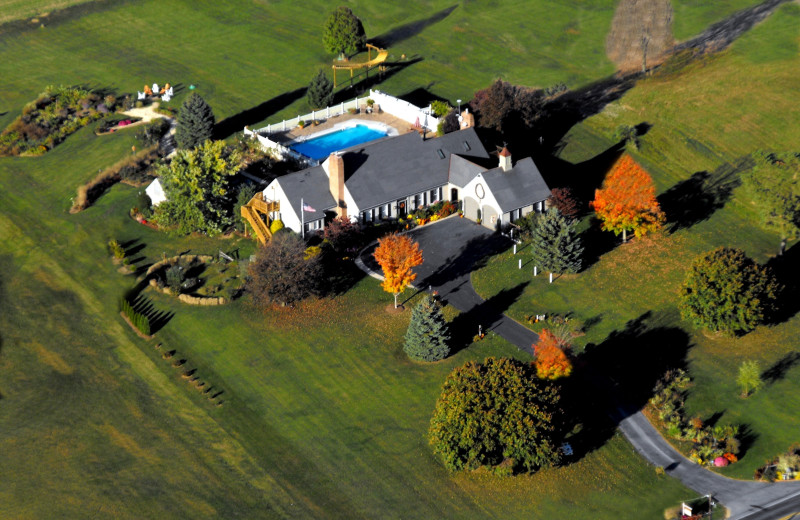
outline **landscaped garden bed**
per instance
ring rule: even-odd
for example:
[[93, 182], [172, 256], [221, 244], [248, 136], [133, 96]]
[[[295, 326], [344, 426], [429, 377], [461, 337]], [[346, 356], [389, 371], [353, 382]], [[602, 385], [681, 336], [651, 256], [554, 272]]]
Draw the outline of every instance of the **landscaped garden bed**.
[[119, 98], [110, 94], [104, 96], [97, 92], [76, 87], [58, 86], [49, 86], [37, 99], [24, 107], [21, 115], [12, 122], [0, 135], [0, 156], [14, 156], [23, 155], [32, 156], [44, 154], [61, 142], [69, 135], [92, 122], [105, 116], [130, 103], [130, 97]]
[[458, 208], [455, 204], [449, 201], [438, 202], [428, 206], [419, 208], [411, 212], [405, 217], [398, 218], [398, 223], [406, 229], [409, 229], [445, 218], [457, 212]]
[[181, 302], [196, 305], [223, 305], [238, 297], [242, 292], [244, 284], [244, 278], [239, 271], [239, 262], [226, 262], [209, 255], [181, 255], [165, 259], [152, 265], [147, 272], [150, 286], [169, 294], [175, 295]]

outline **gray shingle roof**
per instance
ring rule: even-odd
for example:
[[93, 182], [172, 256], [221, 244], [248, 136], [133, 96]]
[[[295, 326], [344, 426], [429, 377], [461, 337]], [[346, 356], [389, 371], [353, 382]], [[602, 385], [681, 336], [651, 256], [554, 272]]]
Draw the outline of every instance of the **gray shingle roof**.
[[474, 163], [457, 155], [453, 154], [450, 158], [449, 182], [462, 188], [479, 173], [485, 171], [485, 168]]
[[295, 213], [300, 217], [301, 197], [305, 204], [313, 208], [316, 212], [305, 212], [304, 217], [306, 222], [324, 217], [324, 211], [336, 208], [336, 202], [330, 192], [328, 176], [320, 165], [280, 177], [277, 180]]
[[474, 130], [471, 128], [424, 140], [415, 132], [381, 140], [347, 149], [343, 155], [345, 166], [347, 188], [360, 209], [367, 209], [439, 186], [447, 184], [451, 155], [458, 154], [467, 158], [488, 159], [489, 155]]
[[536, 203], [546, 199], [551, 193], [532, 159], [528, 157], [517, 162], [510, 171], [504, 172], [500, 167], [484, 172], [482, 177], [504, 213]]

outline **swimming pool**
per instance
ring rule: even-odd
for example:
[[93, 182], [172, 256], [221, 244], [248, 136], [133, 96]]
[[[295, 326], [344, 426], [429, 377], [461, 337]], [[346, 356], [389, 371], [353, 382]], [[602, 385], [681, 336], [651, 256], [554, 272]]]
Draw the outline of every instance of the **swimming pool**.
[[319, 160], [327, 157], [333, 152], [363, 143], [385, 137], [389, 135], [387, 132], [371, 128], [365, 125], [358, 124], [358, 125], [347, 127], [324, 135], [291, 145], [290, 148], [299, 153], [314, 160]]

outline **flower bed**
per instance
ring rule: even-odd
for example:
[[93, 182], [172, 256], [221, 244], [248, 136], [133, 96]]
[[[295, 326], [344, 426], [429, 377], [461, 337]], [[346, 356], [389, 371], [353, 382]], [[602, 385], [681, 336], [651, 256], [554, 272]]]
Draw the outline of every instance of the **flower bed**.
[[196, 305], [220, 305], [225, 304], [234, 299], [241, 293], [244, 283], [244, 278], [238, 274], [238, 262], [225, 264], [208, 255], [182, 255], [163, 260], [152, 265], [147, 272], [150, 286], [167, 294], [175, 295], [181, 302]]
[[456, 213], [458, 209], [454, 203], [447, 201], [442, 202], [438, 202], [429, 206], [419, 208], [408, 214], [405, 218], [401, 217], [398, 220], [401, 226], [409, 229], [432, 222], [436, 221]]
[[758, 468], [754, 474], [754, 480], [769, 481], [800, 480], [800, 444], [795, 444], [786, 452], [771, 460], [767, 461], [765, 465]]
[[35, 155], [44, 154], [61, 142], [69, 135], [92, 122], [102, 118], [124, 104], [129, 102], [129, 98], [118, 99], [112, 95], [102, 96], [98, 93], [74, 87], [57, 87], [49, 86], [37, 99], [24, 107], [21, 115], [10, 124], [0, 135], [0, 156]]
[[683, 443], [679, 447], [688, 448], [688, 457], [693, 461], [702, 465], [721, 467], [738, 461], [737, 455], [741, 444], [738, 438], [740, 429], [738, 425], [704, 425], [699, 416], [687, 420], [684, 416], [683, 407], [686, 392], [692, 383], [689, 377], [681, 368], [668, 372], [656, 385], [653, 396], [648, 403], [647, 411], [649, 416], [658, 421], [658, 425], [668, 436]]

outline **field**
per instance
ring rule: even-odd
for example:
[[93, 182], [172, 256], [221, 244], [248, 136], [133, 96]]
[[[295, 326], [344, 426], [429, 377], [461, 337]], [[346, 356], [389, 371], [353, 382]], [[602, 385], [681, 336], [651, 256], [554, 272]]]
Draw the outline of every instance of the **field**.
[[[134, 140], [123, 133], [98, 138], [86, 127], [41, 158], [0, 158], [0, 402], [0, 443], [5, 477], [0, 485], [0, 516], [6, 518], [55, 517], [190, 517], [443, 517], [580, 518], [661, 517], [661, 510], [692, 494], [672, 479], [657, 476], [619, 435], [566, 468], [507, 480], [483, 474], [449, 475], [432, 455], [424, 437], [441, 382], [456, 364], [490, 355], [521, 355], [496, 336], [466, 349], [444, 362], [425, 367], [408, 362], [400, 349], [408, 315], [390, 316], [381, 311], [390, 299], [371, 278], [358, 280], [346, 294], [290, 314], [260, 315], [241, 302], [221, 308], [186, 307], [165, 296], [145, 292], [171, 319], [152, 342], [139, 339], [118, 316], [117, 300], [135, 281], [116, 272], [104, 245], [112, 238], [131, 243], [145, 264], [176, 253], [253, 252], [252, 242], [167, 237], [137, 224], [126, 216], [136, 199], [136, 189], [118, 185], [82, 214], [67, 213], [77, 186], [129, 153]], [[234, 11], [220, 2], [91, 2], [51, 16], [43, 29], [27, 22], [0, 26], [0, 126], [4, 126], [48, 84], [81, 84], [130, 92], [155, 81], [176, 84], [178, 104], [193, 83], [231, 130], [304, 112], [307, 104], [301, 91], [316, 70], [330, 62], [320, 46], [319, 27], [333, 4], [241, 2]], [[495, 2], [489, 7], [475, 3], [419, 2], [390, 5], [368, 0], [352, 4], [371, 35], [391, 44], [392, 59], [411, 58], [378, 87], [392, 94], [414, 93], [464, 100], [497, 77], [542, 87], [560, 81], [576, 87], [614, 72], [602, 49], [614, 2]], [[593, 328], [588, 338], [595, 342], [650, 309], [664, 310], [668, 324], [676, 322], [668, 289], [680, 280], [676, 259], [728, 238], [763, 261], [777, 241], [749, 225], [747, 208], [733, 201], [708, 221], [666, 237], [665, 286], [652, 292], [654, 305], [647, 305], [630, 283], [626, 247], [609, 253], [576, 284], [576, 300], [590, 293], [589, 280], [602, 281], [623, 303]], [[759, 404], [794, 382], [795, 371], [750, 401], [716, 401], [711, 390], [725, 385], [747, 347], [768, 340], [775, 351], [762, 353], [765, 364], [784, 354], [795, 320], [735, 342], [706, 340], [695, 334], [689, 355], [698, 390], [692, 395], [692, 409], [740, 414], [759, 433], [748, 462], [786, 449], [788, 416], [772, 434], [752, 417]], [[703, 168], [711, 169], [750, 150], [732, 139], [718, 157], [683, 142], [704, 120], [683, 121], [673, 93], [678, 77], [648, 79], [613, 107], [624, 122], [652, 117], [642, 110], [677, 111], [652, 128], [640, 155], [665, 188]], [[785, 123], [758, 137], [765, 146], [793, 142], [786, 131], [794, 107], [777, 95], [779, 82], [757, 74], [762, 56], [749, 54], [754, 47], [770, 57], [782, 45], [761, 29], [746, 46], [687, 71], [707, 89], [719, 88], [713, 82], [738, 77], [741, 66], [774, 97], [758, 96], [753, 112]], [[561, 158], [577, 163], [603, 150], [617, 121], [609, 110], [575, 129]], [[752, 1], [731, 1], [713, 9], [689, 0], [676, 2], [676, 33], [684, 38]], [[160, 353], [171, 349], [225, 400], [219, 408], [188, 384]], [[41, 12], [19, 2], [4, 2], [3, 13], [16, 19]], [[796, 58], [785, 56], [771, 64], [787, 82]], [[669, 146], [676, 169], [664, 168], [655, 147]], [[773, 24], [790, 25], [793, 10], [784, 8]], [[549, 313], [560, 296], [542, 291]], [[737, 352], [720, 363], [716, 350]], [[40, 2], [41, 11], [51, 9], [57, 2]]]
[[[685, 360], [696, 383], [687, 404], [689, 412], [707, 419], [720, 412], [719, 421], [746, 424], [754, 436], [743, 460], [727, 469], [726, 474], [749, 479], [754, 469], [798, 440], [796, 433], [794, 388], [800, 383], [800, 372], [794, 365], [800, 321], [798, 316], [737, 339], [710, 337], [681, 321], [677, 308], [677, 292], [689, 263], [700, 253], [722, 245], [741, 248], [760, 262], [770, 261], [777, 252], [779, 237], [758, 227], [749, 202], [736, 188], [742, 159], [757, 149], [795, 150], [800, 132], [797, 125], [800, 109], [784, 94], [800, 63], [797, 53], [784, 53], [784, 47], [798, 48], [800, 7], [789, 5], [735, 43], [730, 51], [702, 61], [676, 73], [658, 75], [641, 82], [618, 102], [574, 128], [566, 138], [561, 158], [575, 166], [580, 175], [601, 154], [613, 146], [612, 134], [619, 124], [652, 124], [635, 156], [653, 175], [663, 205], [675, 208], [670, 225], [677, 229], [672, 233], [614, 248], [579, 276], [567, 276], [550, 286], [544, 277], [531, 280], [530, 271], [519, 272], [510, 252], [494, 258], [472, 278], [481, 295], [487, 296], [530, 279], [524, 294], [508, 312], [522, 321], [529, 314], [572, 313], [591, 325], [581, 343], [601, 344], [611, 333], [618, 333], [645, 315], [647, 326], [640, 332], [643, 350], [659, 339], [645, 333], [647, 329], [672, 330], [683, 342], [668, 347], [685, 351]], [[758, 395], [747, 400], [739, 399], [735, 379], [738, 367], [744, 359], [757, 359], [764, 370], [783, 365], [780, 376]]]

